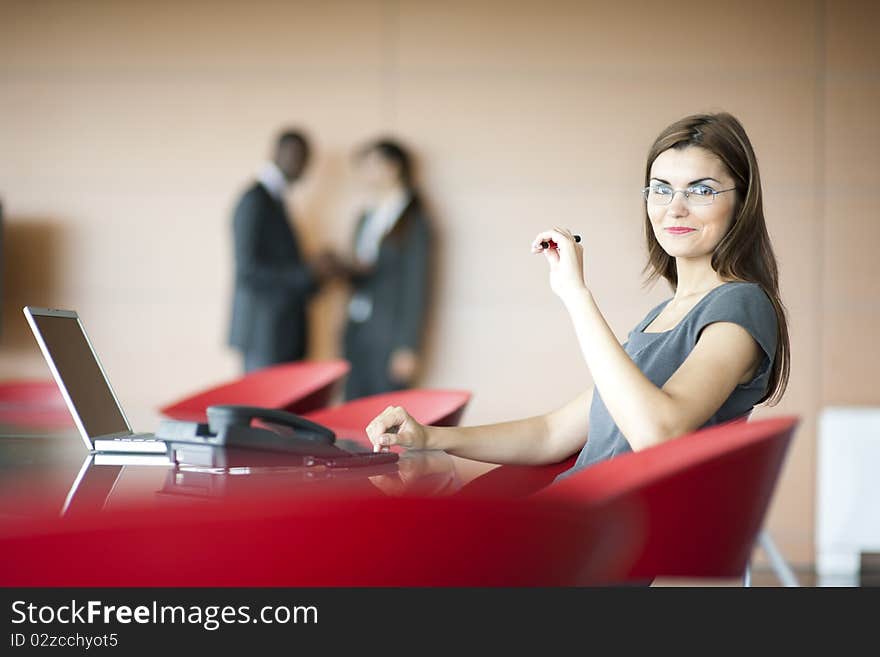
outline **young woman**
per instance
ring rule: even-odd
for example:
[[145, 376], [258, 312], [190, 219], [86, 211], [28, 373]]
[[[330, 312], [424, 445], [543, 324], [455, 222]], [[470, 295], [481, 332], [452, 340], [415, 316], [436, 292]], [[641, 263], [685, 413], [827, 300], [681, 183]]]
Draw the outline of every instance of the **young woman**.
[[764, 220], [760, 179], [755, 155], [743, 127], [732, 115], [722, 114], [688, 116], [663, 130], [648, 153], [644, 188], [649, 279], [666, 278], [675, 296], [651, 310], [634, 328], [623, 346], [618, 343], [593, 298], [583, 272], [583, 248], [567, 229], [557, 228], [539, 233], [532, 246], [533, 253], [542, 253], [549, 264], [551, 289], [561, 299], [569, 313], [595, 385], [557, 410], [539, 416], [486, 426], [442, 428], [420, 425], [402, 407], [389, 407], [369, 424], [366, 430], [376, 451], [396, 444], [411, 448], [440, 449], [462, 457], [496, 463], [543, 464], [558, 462], [579, 451], [575, 466], [566, 474], [627, 451], [643, 449], [697, 429], [746, 416], [757, 403], [779, 401], [788, 381], [790, 349], [784, 308], [779, 297], [777, 267]]

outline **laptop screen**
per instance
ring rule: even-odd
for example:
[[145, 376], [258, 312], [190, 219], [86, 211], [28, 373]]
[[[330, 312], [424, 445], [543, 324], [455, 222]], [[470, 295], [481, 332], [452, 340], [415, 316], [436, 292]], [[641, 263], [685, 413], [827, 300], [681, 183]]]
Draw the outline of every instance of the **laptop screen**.
[[85, 431], [90, 438], [110, 434], [127, 433], [129, 428], [97, 361], [78, 319], [74, 317], [54, 316], [34, 314], [33, 320], [46, 347], [47, 355], [51, 360], [60, 379], [59, 383], [66, 391]]

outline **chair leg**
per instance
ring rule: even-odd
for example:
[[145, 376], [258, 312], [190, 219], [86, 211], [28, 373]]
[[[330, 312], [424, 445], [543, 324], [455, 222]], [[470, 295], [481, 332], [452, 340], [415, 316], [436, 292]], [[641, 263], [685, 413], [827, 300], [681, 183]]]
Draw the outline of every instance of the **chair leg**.
[[795, 575], [775, 545], [767, 531], [761, 530], [758, 536], [758, 543], [769, 559], [774, 572], [782, 585], [786, 587], [800, 587]]

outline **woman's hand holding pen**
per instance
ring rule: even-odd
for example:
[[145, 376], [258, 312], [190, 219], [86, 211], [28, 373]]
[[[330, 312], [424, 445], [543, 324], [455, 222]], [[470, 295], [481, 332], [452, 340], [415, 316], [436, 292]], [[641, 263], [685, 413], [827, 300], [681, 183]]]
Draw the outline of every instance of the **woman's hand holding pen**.
[[426, 449], [427, 433], [426, 427], [415, 420], [400, 406], [389, 406], [366, 426], [366, 431], [375, 452], [382, 451], [388, 451], [390, 447], [395, 445], [413, 449]]
[[[550, 285], [555, 294], [564, 300], [571, 294], [587, 289], [584, 276], [583, 261], [583, 248], [579, 243], [579, 237], [574, 236], [569, 230], [557, 227], [553, 229], [540, 232], [532, 244], [532, 253], [543, 253], [550, 266]], [[541, 243], [547, 243], [546, 247]]]

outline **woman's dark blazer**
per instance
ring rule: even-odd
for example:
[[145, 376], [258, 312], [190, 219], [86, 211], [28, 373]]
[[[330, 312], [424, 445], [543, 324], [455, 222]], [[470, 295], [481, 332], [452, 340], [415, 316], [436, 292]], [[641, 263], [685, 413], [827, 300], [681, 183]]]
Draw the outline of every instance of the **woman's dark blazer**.
[[[424, 319], [428, 303], [431, 245], [432, 240], [429, 222], [420, 200], [414, 195], [393, 228], [381, 241], [376, 263], [368, 272], [353, 275], [351, 280], [355, 293], [368, 297], [372, 303], [372, 313], [364, 323], [348, 321], [347, 353], [355, 368], [359, 362], [377, 362], [387, 367], [391, 353], [398, 349], [407, 348], [417, 352], [421, 348]], [[363, 231], [367, 215], [361, 217], [355, 231], [355, 244]], [[374, 358], [361, 358], [363, 350], [371, 350]], [[356, 330], [358, 339], [351, 338]], [[375, 372], [376, 377], [383, 373]]]

